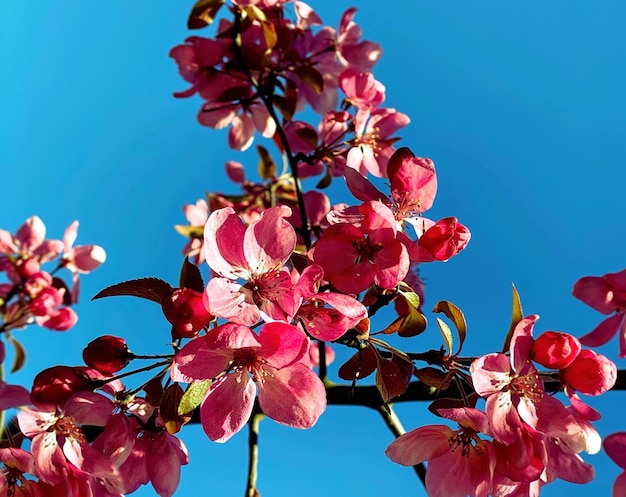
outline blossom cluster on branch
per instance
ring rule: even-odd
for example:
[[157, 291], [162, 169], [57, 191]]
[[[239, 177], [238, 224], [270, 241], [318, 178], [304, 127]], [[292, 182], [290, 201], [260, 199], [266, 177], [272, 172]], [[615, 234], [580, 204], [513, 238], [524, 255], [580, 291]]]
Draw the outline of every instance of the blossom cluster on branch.
[[[626, 271], [579, 279], [573, 295], [608, 317], [581, 340], [565, 332], [547, 331], [533, 337], [538, 315], [523, 315], [519, 295], [514, 291], [512, 321], [501, 351], [470, 358], [460, 355], [468, 333], [462, 310], [448, 300], [436, 303], [433, 310], [442, 341], [441, 349], [407, 352], [416, 345], [397, 345], [428, 330], [420, 268], [426, 263], [445, 262], [466, 249], [471, 231], [454, 216], [432, 220], [425, 216], [435, 201], [438, 185], [434, 162], [396, 145], [410, 117], [384, 105], [387, 89], [372, 72], [382, 53], [381, 45], [363, 38], [352, 7], [342, 14], [337, 29], [326, 25], [310, 6], [298, 0], [198, 0], [189, 17], [189, 28], [216, 27], [214, 37], [192, 36], [169, 52], [189, 88], [174, 94], [176, 98], [200, 97], [199, 124], [216, 129], [228, 128], [228, 147], [242, 152], [261, 136], [272, 146], [257, 145], [259, 181], [250, 180], [250, 169], [235, 160], [225, 164], [225, 173], [241, 190], [235, 194], [214, 192], [183, 209], [189, 224], [175, 227], [188, 240], [177, 286], [153, 277], [124, 281], [104, 289], [94, 297], [129, 296], [150, 300], [161, 308], [171, 347], [159, 356], [132, 353], [123, 337], [102, 335], [85, 346], [82, 366], [56, 365], [37, 374], [30, 390], [0, 381], [0, 411], [19, 409], [0, 437], [0, 495], [120, 497], [150, 483], [160, 497], [173, 496], [189, 455], [177, 434], [187, 423], [199, 421], [209, 440], [224, 443], [248, 424], [253, 433], [263, 415], [288, 427], [304, 429], [313, 426], [344, 385], [357, 392], [364, 378], [373, 377], [377, 392], [364, 403], [351, 394], [341, 401], [376, 408], [397, 438], [385, 450], [392, 462], [415, 467], [430, 496], [538, 496], [543, 486], [557, 479], [586, 484], [594, 478], [593, 468], [579, 454], [599, 452], [603, 441], [593, 424], [601, 415], [580, 397], [601, 395], [614, 387], [619, 373], [610, 359], [590, 349], [620, 335], [620, 358], [625, 356]], [[45, 240], [45, 226], [34, 216], [13, 234], [0, 229], [0, 269], [9, 281], [0, 285], [0, 333], [18, 350], [16, 370], [24, 355], [12, 332], [32, 324], [63, 331], [75, 324], [80, 273], [88, 273], [106, 260], [99, 245], [74, 246], [78, 223], [69, 226], [62, 240]], [[433, 399], [428, 408], [441, 421], [403, 433], [391, 405], [417, 382], [429, 389]], [[603, 440], [608, 455], [624, 469], [625, 433], [614, 433]], [[328, 369], [338, 346], [353, 349], [353, 356], [336, 369], [340, 384], [330, 380]], [[353, 199], [335, 204], [323, 191], [333, 182], [344, 182]], [[251, 446], [246, 495], [257, 495], [255, 447]], [[616, 480], [614, 496], [626, 495], [624, 473]], [[63, 267], [72, 273], [71, 287], [54, 274]], [[56, 259], [56, 267], [50, 274], [40, 267]], [[316, 185], [305, 192], [303, 179]], [[204, 283], [201, 266], [212, 276]], [[0, 360], [4, 361], [4, 342], [0, 341]]]

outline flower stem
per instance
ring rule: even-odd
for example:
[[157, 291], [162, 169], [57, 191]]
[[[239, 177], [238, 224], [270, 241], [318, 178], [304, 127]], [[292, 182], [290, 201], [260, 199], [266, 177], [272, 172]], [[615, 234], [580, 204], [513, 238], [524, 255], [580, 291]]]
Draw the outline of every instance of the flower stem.
[[[396, 438], [402, 435], [406, 432], [399, 418], [393, 408], [391, 404], [378, 406], [378, 411], [381, 415], [387, 426]], [[423, 463], [421, 463], [414, 466], [413, 467], [418, 477], [425, 487], [426, 468]]]
[[260, 422], [266, 416], [259, 412], [254, 412], [248, 422], [249, 428], [249, 455], [248, 476], [246, 488], [245, 497], [257, 497], [259, 494], [256, 486], [258, 474], [258, 467], [259, 447], [258, 442]]

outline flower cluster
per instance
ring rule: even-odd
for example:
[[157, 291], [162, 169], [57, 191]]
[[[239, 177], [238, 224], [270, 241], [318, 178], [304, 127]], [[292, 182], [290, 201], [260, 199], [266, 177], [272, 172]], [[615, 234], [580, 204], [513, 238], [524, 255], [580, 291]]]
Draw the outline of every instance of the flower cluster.
[[[353, 7], [343, 13], [337, 29], [324, 25], [318, 14], [304, 2], [279, 0], [232, 0], [227, 7], [230, 17], [216, 18], [225, 0], [201, 0], [192, 8], [189, 27], [218, 26], [214, 37], [192, 36], [169, 52], [189, 88], [174, 95], [180, 99], [197, 95], [203, 100], [198, 117], [200, 124], [216, 129], [228, 128], [228, 145], [239, 152], [252, 146], [256, 132], [272, 141], [281, 160], [258, 144], [260, 181], [254, 182], [241, 162], [227, 161], [225, 173], [241, 190], [236, 194], [214, 193], [182, 208], [189, 224], [175, 228], [188, 239], [179, 281], [175, 287], [158, 278], [143, 278], [110, 285], [93, 298], [128, 295], [151, 301], [159, 306], [170, 349], [156, 356], [131, 353], [123, 336], [101, 335], [83, 348], [84, 367], [54, 366], [37, 374], [30, 391], [0, 380], [0, 411], [18, 408], [17, 420], [0, 435], [0, 495], [120, 497], [150, 483], [160, 497], [172, 497], [189, 454], [176, 434], [197, 416], [209, 440], [224, 443], [249, 424], [252, 432], [262, 415], [291, 428], [313, 427], [331, 401], [375, 407], [399, 433], [390, 402], [406, 393], [415, 377], [431, 411], [446, 423], [422, 426], [398, 437], [385, 451], [391, 461], [412, 466], [429, 462], [424, 482], [430, 497], [538, 496], [542, 487], [557, 479], [584, 484], [593, 479], [594, 470], [579, 454], [599, 452], [603, 441], [593, 425], [601, 416], [579, 396], [598, 396], [613, 388], [618, 370], [610, 358], [585, 348], [601, 345], [620, 333], [620, 357], [626, 356], [626, 271], [578, 280], [573, 295], [609, 317], [580, 340], [565, 332], [549, 331], [533, 338], [537, 315], [523, 317], [517, 293], [503, 351], [469, 358], [460, 355], [468, 330], [462, 311], [449, 301], [438, 301], [433, 310], [453, 323], [459, 343], [445, 319], [435, 319], [443, 340], [441, 348], [412, 354], [396, 344], [427, 331], [423, 283], [418, 273], [425, 263], [448, 261], [467, 247], [471, 233], [455, 216], [428, 219], [439, 186], [434, 162], [397, 145], [396, 133], [409, 123], [408, 116], [384, 105], [387, 89], [372, 73], [382, 51], [378, 44], [362, 38]], [[78, 301], [79, 274], [90, 272], [106, 260], [104, 250], [97, 245], [74, 246], [79, 223], [71, 223], [61, 240], [47, 240], [42, 220], [32, 216], [13, 234], [0, 229], [0, 268], [8, 280], [0, 285], [0, 332], [13, 341], [10, 331], [32, 323], [56, 330], [69, 329], [78, 319], [71, 306]], [[352, 385], [334, 385], [327, 370], [340, 345], [354, 350], [351, 358], [338, 368], [338, 376]], [[603, 440], [606, 453], [624, 469], [624, 433], [616, 433]], [[343, 183], [355, 200], [335, 205], [322, 190], [334, 181]], [[156, 370], [136, 387], [126, 387], [120, 380]], [[372, 374], [375, 384], [364, 401], [358, 382]], [[63, 267], [73, 275], [70, 287], [55, 275]], [[625, 493], [624, 473], [615, 482], [615, 496]], [[251, 476], [246, 495], [259, 495]], [[311, 177], [318, 177], [315, 188], [303, 191]], [[127, 371], [138, 360], [151, 361], [148, 365]], [[41, 266], [56, 260], [56, 268], [47, 273]], [[351, 393], [337, 401], [342, 386]], [[205, 284], [201, 268], [211, 275]], [[0, 341], [0, 363], [5, 349]]]

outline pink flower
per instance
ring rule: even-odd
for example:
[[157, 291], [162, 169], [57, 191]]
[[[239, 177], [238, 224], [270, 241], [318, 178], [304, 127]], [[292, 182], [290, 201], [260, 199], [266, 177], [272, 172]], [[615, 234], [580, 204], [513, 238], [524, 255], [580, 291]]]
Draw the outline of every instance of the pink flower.
[[546, 394], [540, 377], [529, 358], [533, 342], [532, 330], [538, 316], [534, 315], [521, 320], [515, 328], [510, 347], [510, 362], [506, 355], [499, 353], [488, 354], [477, 359], [472, 363], [470, 370], [475, 390], [482, 397], [486, 398], [486, 412], [489, 417], [492, 435], [496, 440], [508, 445], [518, 440], [520, 430], [526, 430], [525, 424], [545, 435], [553, 437], [578, 432], [580, 428], [563, 404], [553, 397]]
[[[188, 256], [194, 264], [199, 265], [204, 262], [203, 237], [202, 233], [209, 216], [209, 207], [205, 199], [198, 199], [195, 204], [188, 204], [183, 207], [183, 211], [186, 218], [192, 228], [196, 228], [199, 234], [193, 233], [189, 234], [189, 239], [182, 251], [183, 255]], [[183, 230], [185, 226], [176, 226], [177, 230]]]
[[453, 217], [449, 217], [440, 220], [436, 223], [428, 228], [421, 236], [411, 252], [411, 260], [416, 262], [445, 261], [457, 254], [466, 247], [470, 239], [471, 235], [467, 227], [458, 222], [457, 218]]
[[218, 276], [211, 279], [204, 291], [204, 302], [207, 309], [214, 315], [228, 319], [236, 323], [250, 325], [256, 323], [260, 317], [267, 320], [286, 320], [287, 312], [293, 306], [292, 284], [289, 273], [282, 267], [291, 255], [296, 245], [296, 233], [286, 219], [291, 213], [290, 207], [278, 206], [265, 210], [259, 219], [246, 227], [233, 209], [228, 207], [212, 213], [205, 227], [204, 234], [205, 257], [210, 267]]
[[[626, 470], [626, 432], [617, 432], [606, 437], [603, 443], [604, 449], [609, 457], [622, 469]], [[622, 497], [626, 496], [626, 471], [623, 471], [617, 478], [614, 483], [613, 490], [613, 497]]]
[[459, 430], [454, 430], [445, 425], [431, 425], [417, 428], [400, 436], [388, 446], [385, 453], [392, 461], [407, 466], [412, 466], [428, 460], [428, 469], [426, 473], [426, 491], [430, 497], [459, 497], [474, 496], [487, 497], [490, 493], [495, 456], [492, 445], [489, 441], [481, 439], [478, 435], [488, 429], [488, 422], [485, 414], [473, 408], [441, 409], [440, 414], [459, 423]]
[[313, 425], [326, 407], [325, 388], [321, 381], [303, 361], [308, 356], [308, 339], [298, 328], [284, 323], [269, 323], [262, 328], [258, 336], [247, 327], [231, 323], [227, 323], [212, 330], [204, 337], [196, 338], [184, 346], [176, 356], [175, 365], [177, 372], [189, 381], [214, 379], [200, 406], [202, 427], [212, 441], [224, 442], [241, 429], [251, 415], [257, 386], [259, 391], [259, 404], [265, 414], [279, 423], [298, 428], [307, 428]]
[[62, 404], [56, 405], [42, 406], [40, 410], [27, 409], [20, 411], [17, 417], [21, 431], [32, 440], [31, 447], [39, 475], [43, 481], [52, 484], [63, 482], [72, 465], [88, 474], [98, 476], [114, 472], [109, 459], [88, 445], [86, 438], [79, 425], [105, 426], [113, 411], [114, 406], [112, 401], [96, 393], [83, 391], [75, 394]]
[[407, 249], [397, 236], [397, 226], [393, 214], [389, 208], [380, 202], [371, 201], [358, 207], [362, 218], [359, 227], [349, 223], [333, 224], [323, 232], [321, 237], [309, 251], [309, 258], [324, 269], [325, 278], [338, 289], [346, 293], [357, 293], [368, 288], [373, 282], [385, 289], [394, 288], [407, 274], [410, 264]]
[[584, 345], [594, 347], [606, 344], [614, 335], [619, 333], [619, 358], [626, 358], [626, 269], [616, 273], [609, 273], [601, 277], [589, 276], [582, 278], [575, 283], [573, 291], [574, 296], [596, 310], [604, 314], [614, 314], [599, 324], [596, 328], [586, 335], [580, 338], [580, 342]]
[[347, 153], [347, 166], [355, 169], [365, 176], [368, 172], [377, 177], [387, 177], [387, 162], [395, 150], [392, 145], [398, 140], [390, 135], [410, 123], [410, 119], [404, 114], [391, 109], [384, 109], [376, 108], [369, 113], [369, 117], [361, 120], [357, 119], [354, 139], [351, 143], [352, 147]]
[[24, 224], [18, 229], [14, 237], [8, 231], [0, 230], [0, 252], [9, 255], [16, 254], [22, 258], [27, 258], [34, 255], [40, 263], [48, 262], [56, 258], [61, 252], [64, 244], [59, 240], [51, 240], [45, 239], [46, 229], [41, 219], [37, 216], [32, 216], [26, 220]]

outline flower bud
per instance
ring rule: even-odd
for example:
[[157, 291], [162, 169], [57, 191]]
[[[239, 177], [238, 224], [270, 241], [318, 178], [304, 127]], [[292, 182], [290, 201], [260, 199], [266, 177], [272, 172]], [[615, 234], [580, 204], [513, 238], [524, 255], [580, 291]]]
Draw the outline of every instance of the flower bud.
[[548, 331], [538, 337], [534, 342], [531, 352], [531, 356], [534, 361], [547, 368], [554, 369], [563, 369], [573, 362], [581, 350], [581, 345], [578, 339], [569, 334], [560, 332]]
[[179, 288], [172, 290], [170, 294], [164, 298], [161, 303], [163, 312], [167, 320], [173, 325], [175, 334], [174, 338], [190, 338], [194, 336], [214, 318], [208, 311], [203, 302], [203, 294], [189, 288]]
[[83, 359], [86, 365], [96, 370], [104, 375], [109, 376], [121, 370], [127, 365], [132, 357], [123, 338], [108, 335], [97, 338], [89, 343], [83, 351]]
[[34, 379], [31, 391], [31, 400], [36, 404], [61, 404], [67, 400], [73, 393], [83, 390], [92, 390], [92, 383], [88, 376], [80, 369], [67, 366], [55, 366], [39, 372]]
[[428, 262], [434, 260], [441, 261], [445, 261], [452, 257], [465, 248], [470, 239], [471, 235], [467, 227], [458, 222], [457, 218], [453, 217], [449, 217], [440, 220], [432, 226], [419, 238], [413, 259], [419, 262]]
[[617, 376], [617, 369], [615, 364], [610, 360], [602, 355], [590, 350], [582, 350], [571, 364], [562, 370], [561, 376], [563, 383], [584, 394], [591, 395], [599, 395], [609, 390], [614, 386]]

